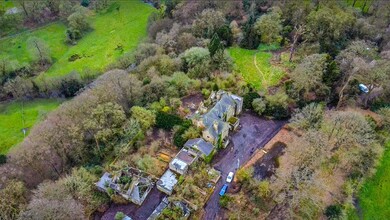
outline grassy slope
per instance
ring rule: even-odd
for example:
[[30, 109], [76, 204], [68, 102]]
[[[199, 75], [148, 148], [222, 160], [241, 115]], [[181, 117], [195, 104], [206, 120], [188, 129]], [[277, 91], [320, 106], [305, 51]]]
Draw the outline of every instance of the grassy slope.
[[34, 124], [40, 120], [50, 111], [56, 108], [62, 101], [56, 100], [34, 100], [36, 101], [25, 102], [24, 106], [25, 120], [25, 125], [23, 126], [22, 113], [22, 106], [21, 102], [13, 102], [5, 104], [0, 105], [0, 153], [6, 153], [13, 146], [23, 140], [24, 136], [22, 132], [23, 127], [29, 128], [30, 129]]
[[[119, 46], [123, 47], [123, 51], [129, 51], [135, 48], [140, 40], [146, 35], [146, 27], [148, 16], [154, 9], [150, 6], [139, 1], [119, 1], [120, 5], [120, 9], [118, 12], [114, 4], [108, 13], [97, 16], [92, 23], [92, 26], [94, 30], [85, 36], [79, 41], [77, 45], [70, 47], [68, 51], [48, 70], [47, 74], [51, 76], [58, 75], [63, 75], [67, 74], [73, 70], [81, 71], [86, 68], [101, 71], [108, 64], [112, 62], [124, 52], [115, 49]], [[68, 58], [74, 54], [78, 54], [83, 56], [83, 58], [69, 63]]]
[[[257, 89], [264, 89], [265, 86], [271, 86], [277, 84], [283, 75], [283, 71], [280, 69], [271, 65], [270, 60], [272, 57], [272, 53], [262, 51], [258, 52], [254, 50], [250, 50], [244, 49], [237, 47], [232, 47], [228, 49], [228, 50], [234, 61], [238, 69], [242, 74], [247, 83], [251, 84], [253, 86]], [[257, 65], [264, 75], [264, 77], [260, 74], [255, 66], [254, 61], [254, 57], [256, 53], [256, 61]]]
[[[35, 36], [44, 40], [49, 46], [52, 52], [54, 63], [52, 67], [47, 71], [46, 75], [53, 76], [58, 76], [67, 74], [74, 70], [81, 71], [86, 68], [97, 71], [103, 70], [105, 66], [112, 62], [124, 52], [115, 49], [121, 45], [124, 51], [129, 51], [135, 48], [138, 43], [146, 34], [146, 30], [147, 19], [149, 15], [154, 9], [149, 5], [145, 4], [140, 1], [118, 1], [105, 13], [90, 17], [90, 24], [94, 30], [87, 34], [74, 46], [68, 46], [65, 42], [65, 36], [66, 26], [60, 22], [52, 24], [32, 32], [26, 32], [11, 38], [0, 40], [0, 56], [8, 56], [12, 59], [15, 59], [22, 63], [27, 63], [31, 61], [27, 50], [26, 43], [28, 37]], [[84, 58], [69, 63], [68, 59], [72, 54], [78, 54]], [[115, 10], [120, 4], [120, 11]]]
[[390, 142], [387, 142], [385, 151], [380, 165], [377, 170], [376, 174], [364, 184], [361, 190], [359, 198], [360, 205], [362, 209], [363, 217], [365, 219], [390, 219]]

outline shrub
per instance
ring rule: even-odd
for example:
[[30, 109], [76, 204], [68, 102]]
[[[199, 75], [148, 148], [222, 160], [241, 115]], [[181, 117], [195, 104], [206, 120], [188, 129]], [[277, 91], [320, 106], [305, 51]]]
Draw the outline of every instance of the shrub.
[[326, 215], [328, 219], [337, 219], [341, 216], [342, 212], [342, 208], [341, 205], [331, 205], [327, 207], [325, 211], [325, 215]]
[[117, 220], [123, 220], [124, 219], [126, 215], [122, 212], [117, 212], [115, 215], [114, 219]]
[[59, 84], [60, 93], [64, 95], [67, 98], [75, 96], [76, 94], [84, 85], [81, 79], [79, 74], [75, 72], [70, 73], [72, 74], [67, 75], [60, 79], [60, 86]]
[[269, 197], [271, 192], [270, 185], [269, 181], [265, 180], [261, 181], [260, 181], [257, 187], [257, 192], [259, 197], [260, 196], [262, 198], [267, 198]]
[[267, 106], [265, 111], [265, 115], [270, 116], [276, 119], [284, 119], [288, 117], [289, 117], [288, 104], [288, 96], [283, 92], [279, 92], [274, 95], [266, 96], [265, 98], [267, 102]]
[[204, 160], [207, 164], [211, 164], [212, 161], [215, 155], [216, 151], [213, 151], [212, 153], [204, 158]]
[[167, 130], [172, 130], [175, 125], [179, 125], [184, 122], [183, 121], [181, 118], [176, 115], [171, 114], [160, 111], [160, 112], [157, 113], [156, 118], [156, 126], [157, 128], [161, 128]]
[[2, 164], [6, 163], [7, 159], [7, 156], [3, 154], [0, 154], [0, 164]]
[[236, 174], [236, 179], [237, 177], [238, 182], [243, 183], [249, 183], [253, 175], [254, 169], [253, 167], [250, 167], [246, 168], [242, 168], [238, 170]]
[[[190, 131], [191, 121], [187, 120], [188, 121], [183, 122], [181, 126], [179, 128], [175, 133], [173, 139], [174, 144], [179, 148], [182, 148], [187, 140], [192, 137], [194, 136], [194, 131]], [[196, 129], [195, 132], [197, 131]]]
[[84, 7], [88, 7], [90, 3], [90, 0], [82, 0], [81, 3], [82, 6]]
[[243, 105], [244, 109], [253, 109], [252, 103], [254, 99], [260, 98], [261, 97], [258, 93], [254, 92], [250, 92], [246, 94], [245, 94], [243, 98], [244, 98]]
[[210, 95], [210, 90], [209, 90], [205, 88], [204, 89], [203, 87], [202, 92], [203, 97], [208, 98]]
[[226, 208], [231, 200], [231, 197], [227, 196], [228, 195], [224, 195], [220, 197], [219, 203], [221, 207]]
[[264, 99], [260, 98], [257, 98], [253, 100], [252, 105], [252, 106], [254, 110], [258, 115], [262, 115], [266, 108], [266, 103]]
[[119, 178], [119, 182], [122, 184], [126, 184], [131, 182], [132, 180], [133, 179], [129, 176], [122, 176]]

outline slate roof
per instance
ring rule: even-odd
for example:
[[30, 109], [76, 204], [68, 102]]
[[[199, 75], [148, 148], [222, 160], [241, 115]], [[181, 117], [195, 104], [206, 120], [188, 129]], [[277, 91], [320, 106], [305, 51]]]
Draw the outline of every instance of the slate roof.
[[[222, 95], [219, 101], [208, 112], [202, 116], [203, 123], [210, 134], [211, 135], [216, 139], [218, 138], [219, 134], [221, 134], [223, 130], [228, 129], [229, 129], [229, 124], [225, 122], [224, 114], [230, 109], [228, 108], [233, 108], [235, 111], [236, 102], [234, 98], [232, 97], [236, 97], [237, 101], [241, 98], [237, 96], [232, 96], [228, 94], [222, 94]], [[216, 130], [213, 123], [217, 123], [217, 128]]]
[[186, 147], [198, 150], [199, 151], [206, 156], [210, 155], [211, 153], [214, 149], [215, 148], [214, 145], [206, 141], [202, 138], [197, 138], [195, 139], [191, 139], [187, 141], [184, 145]]
[[157, 184], [161, 187], [171, 192], [172, 192], [174, 187], [177, 183], [178, 181], [177, 177], [175, 173], [168, 169], [161, 177], [158, 181]]

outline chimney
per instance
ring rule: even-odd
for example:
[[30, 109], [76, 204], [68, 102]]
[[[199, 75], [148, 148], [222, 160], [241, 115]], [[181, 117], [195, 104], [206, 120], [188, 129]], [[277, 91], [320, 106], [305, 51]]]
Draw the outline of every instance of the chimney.
[[213, 122], [213, 126], [216, 132], [218, 131], [218, 123], [219, 122], [215, 121]]

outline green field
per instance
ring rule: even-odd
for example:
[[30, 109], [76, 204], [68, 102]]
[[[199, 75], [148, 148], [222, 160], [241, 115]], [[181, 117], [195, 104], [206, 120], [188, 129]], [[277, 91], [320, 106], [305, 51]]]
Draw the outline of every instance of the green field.
[[246, 82], [252, 85], [254, 88], [263, 90], [270, 86], [276, 85], [280, 80], [284, 74], [283, 70], [277, 67], [271, 65], [270, 61], [272, 57], [272, 54], [261, 49], [257, 51], [255, 50], [249, 50], [237, 47], [232, 47], [228, 49], [228, 50], [237, 68], [241, 73]]
[[[0, 104], [0, 153], [3, 154], [8, 152], [8, 150], [16, 144], [22, 141], [24, 137], [22, 130], [24, 128], [28, 128], [28, 131], [36, 123], [44, 118], [46, 114], [57, 107], [61, 102], [60, 100], [53, 100], [44, 99], [40, 100], [37, 100], [26, 102], [22, 106], [22, 102], [13, 102], [5, 104]], [[24, 123], [23, 121], [22, 112], [24, 112]]]
[[[17, 60], [21, 63], [27, 63], [31, 61], [26, 46], [27, 37], [34, 36], [41, 38], [49, 45], [54, 62], [44, 75], [53, 76], [58, 76], [65, 75], [74, 70], [78, 71], [82, 74], [83, 70], [88, 69], [94, 71], [103, 71], [106, 66], [114, 61], [125, 52], [134, 49], [142, 38], [146, 36], [146, 27], [149, 14], [155, 9], [149, 5], [138, 1], [119, 1], [111, 5], [108, 12], [92, 15], [89, 20], [93, 30], [85, 35], [76, 45], [70, 46], [65, 43], [65, 36], [66, 26], [60, 22], [54, 23], [34, 31], [30, 32], [26, 32], [11, 38], [0, 40], [0, 56], [6, 56]], [[69, 57], [76, 54], [82, 58], [72, 62], [68, 61]]]
[[390, 219], [390, 142], [387, 142], [385, 151], [380, 164], [374, 176], [365, 182], [360, 192], [359, 198], [359, 202], [362, 210], [363, 219]]

